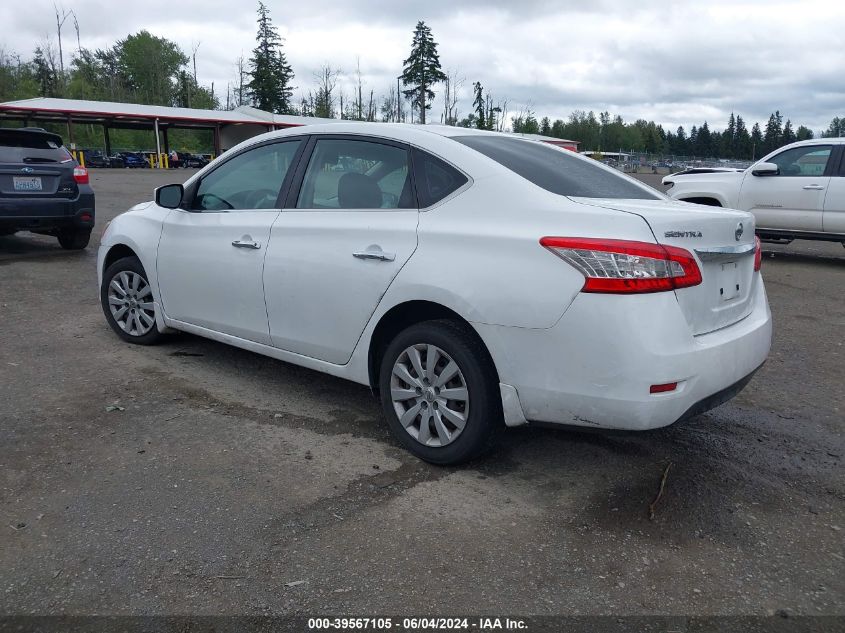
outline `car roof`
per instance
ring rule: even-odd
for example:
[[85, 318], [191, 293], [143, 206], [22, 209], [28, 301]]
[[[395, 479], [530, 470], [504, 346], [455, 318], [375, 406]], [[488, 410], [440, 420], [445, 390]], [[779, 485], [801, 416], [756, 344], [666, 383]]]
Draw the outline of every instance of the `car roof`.
[[792, 143], [779, 148], [778, 150], [795, 147], [800, 147], [809, 145], [832, 144], [845, 144], [845, 137], [820, 137], [818, 138], [809, 139]]

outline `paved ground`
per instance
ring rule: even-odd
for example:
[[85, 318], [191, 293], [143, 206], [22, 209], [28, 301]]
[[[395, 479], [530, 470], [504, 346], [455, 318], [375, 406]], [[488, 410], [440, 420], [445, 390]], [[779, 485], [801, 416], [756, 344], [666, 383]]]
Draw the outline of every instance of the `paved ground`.
[[[845, 249], [836, 243], [766, 247], [764, 273], [775, 318], [775, 340], [771, 358], [743, 394], [727, 405], [683, 424], [647, 434], [603, 434], [523, 428], [508, 432], [503, 448], [478, 463], [459, 469], [430, 467], [408, 456], [390, 439], [368, 389], [195, 337], [175, 336], [165, 345], [147, 348], [123, 344], [106, 325], [97, 302], [95, 267], [96, 240], [85, 253], [64, 253], [51, 238], [23, 234], [0, 239], [0, 613], [429, 613], [433, 612], [679, 614], [845, 613], [843, 430], [845, 423], [845, 300]], [[136, 201], [149, 198], [153, 186], [185, 176], [187, 172], [95, 171], [100, 233], [106, 220]], [[670, 462], [665, 494], [651, 522], [646, 511]]]

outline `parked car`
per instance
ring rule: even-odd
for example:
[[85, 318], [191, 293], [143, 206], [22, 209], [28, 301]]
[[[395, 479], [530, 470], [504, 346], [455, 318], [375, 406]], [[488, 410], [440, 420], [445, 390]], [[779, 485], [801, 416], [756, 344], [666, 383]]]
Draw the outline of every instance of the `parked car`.
[[123, 159], [125, 168], [148, 168], [150, 165], [142, 154], [131, 152], [120, 152], [119, 156]]
[[90, 185], [87, 169], [79, 166], [64, 146], [61, 137], [39, 128], [26, 128], [18, 129], [0, 128], [0, 235], [7, 235], [23, 230], [57, 237], [61, 246], [66, 249], [83, 249], [87, 246], [95, 220], [95, 195]]
[[486, 450], [504, 427], [537, 422], [624, 429], [650, 429], [701, 413], [736, 395], [768, 356], [772, 320], [760, 272], [760, 251], [752, 214], [679, 204], [635, 180], [597, 162], [541, 142], [464, 128], [339, 122], [273, 132], [247, 140], [185, 182], [157, 188], [154, 201], [140, 204], [113, 220], [104, 233], [98, 259], [101, 303], [107, 322], [122, 340], [142, 344], [159, 342], [167, 328], [187, 331], [370, 386], [380, 397], [386, 421], [400, 443], [422, 459], [445, 465], [467, 460]]
[[845, 138], [821, 138], [791, 144], [774, 151], [746, 169], [716, 168], [697, 168], [666, 176], [663, 180], [663, 185], [669, 185], [668, 195], [675, 199], [701, 204], [747, 210], [755, 215], [758, 235], [763, 239], [786, 242], [796, 239], [807, 239], [845, 242]]
[[81, 150], [86, 167], [95, 168], [107, 168], [112, 166], [109, 159], [102, 151], [85, 149], [86, 150]]
[[119, 155], [108, 156], [100, 150], [81, 150], [83, 154], [86, 167], [103, 168], [122, 168], [126, 165], [124, 159]]
[[180, 154], [181, 162], [181, 167], [192, 168], [203, 168], [211, 162], [202, 155], [194, 154], [189, 154]]

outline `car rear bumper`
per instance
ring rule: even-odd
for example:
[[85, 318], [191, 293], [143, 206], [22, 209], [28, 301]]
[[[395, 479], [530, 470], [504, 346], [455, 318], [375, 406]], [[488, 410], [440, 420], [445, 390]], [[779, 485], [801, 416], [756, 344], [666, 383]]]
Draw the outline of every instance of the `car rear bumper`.
[[[752, 312], [737, 323], [705, 335], [693, 336], [672, 292], [633, 296], [580, 294], [556, 325], [548, 329], [515, 328], [474, 324], [493, 355], [501, 382], [515, 389], [524, 418], [529, 421], [629, 430], [642, 430], [662, 427], [703, 412], [735, 396], [766, 359], [771, 345], [772, 320], [761, 277], [755, 285]], [[663, 393], [650, 393], [650, 386], [678, 382], [677, 389]]]
[[95, 194], [87, 186], [88, 192], [81, 189], [79, 195], [73, 199], [50, 198], [8, 199], [0, 198], [0, 228], [13, 228], [21, 230], [44, 231], [73, 228], [93, 228], [95, 221]]

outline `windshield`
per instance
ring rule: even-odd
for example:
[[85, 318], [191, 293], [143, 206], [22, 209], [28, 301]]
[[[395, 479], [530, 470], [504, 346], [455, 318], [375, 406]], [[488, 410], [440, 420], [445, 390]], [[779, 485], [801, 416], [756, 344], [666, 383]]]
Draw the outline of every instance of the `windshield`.
[[500, 136], [472, 135], [452, 138], [492, 159], [536, 185], [555, 194], [575, 197], [661, 200], [658, 194], [620, 174], [574, 155], [567, 150], [562, 150], [544, 143]]

